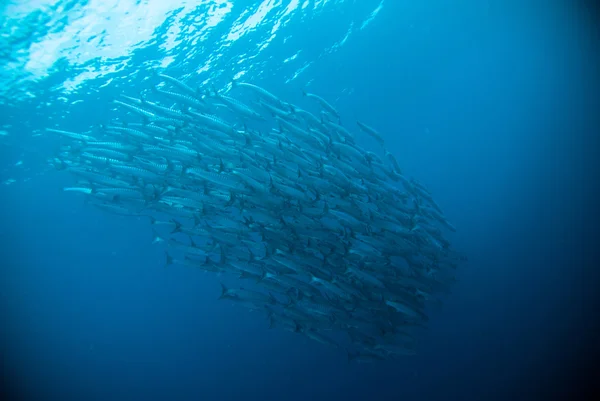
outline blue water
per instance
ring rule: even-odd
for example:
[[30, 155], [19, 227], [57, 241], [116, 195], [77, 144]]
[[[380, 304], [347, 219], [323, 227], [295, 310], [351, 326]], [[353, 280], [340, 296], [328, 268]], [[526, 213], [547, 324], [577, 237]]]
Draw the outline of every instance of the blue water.
[[[0, 7], [9, 34], [0, 37], [0, 153], [1, 335], [5, 388], [17, 399], [54, 400], [447, 400], [536, 399], [543, 392], [566, 395], [571, 375], [577, 375], [576, 358], [585, 353], [595, 292], [594, 277], [583, 270], [584, 249], [592, 240], [582, 236], [599, 180], [593, 172], [598, 119], [593, 112], [600, 107], [592, 89], [598, 87], [598, 64], [589, 20], [574, 6], [466, 0], [456, 1], [263, 1], [203, 2], [119, 2], [89, 1], [39, 2], [19, 11], [19, 1]], [[60, 189], [73, 183], [67, 174], [47, 168], [45, 160], [52, 155], [57, 143], [42, 130], [51, 127], [83, 132], [112, 118], [112, 100], [122, 93], [134, 96], [152, 85], [156, 69], [197, 84], [208, 81], [220, 87], [239, 74], [292, 102], [301, 102], [302, 87], [333, 101], [347, 123], [359, 118], [382, 132], [405, 172], [426, 184], [458, 230], [450, 239], [470, 260], [456, 271], [458, 282], [440, 310], [431, 312], [429, 330], [420, 338], [418, 356], [374, 364], [347, 364], [346, 355], [292, 333], [269, 329], [263, 317], [219, 300], [219, 277], [177, 266], [164, 267], [164, 248], [151, 245], [152, 234], [147, 220], [105, 214]], [[247, 32], [242, 23], [259, 10], [268, 10]]]

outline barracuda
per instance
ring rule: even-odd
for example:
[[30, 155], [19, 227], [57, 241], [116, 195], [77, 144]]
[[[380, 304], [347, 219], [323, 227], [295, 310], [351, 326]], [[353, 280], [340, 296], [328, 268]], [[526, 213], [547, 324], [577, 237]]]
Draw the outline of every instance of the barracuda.
[[[46, 130], [58, 141], [56, 156], [48, 160], [53, 166], [74, 176], [76, 183], [63, 188], [65, 192], [81, 194], [89, 203], [107, 213], [150, 217], [153, 243], [166, 251], [167, 265], [182, 265], [247, 281], [249, 287], [231, 288], [223, 284], [221, 298], [253, 310], [265, 311], [271, 325], [293, 331], [325, 346], [349, 348], [348, 358], [353, 361], [375, 361], [415, 354], [413, 331], [427, 325], [427, 308], [454, 284], [454, 271], [467, 257], [453, 249], [446, 232], [456, 230], [423, 184], [404, 176], [394, 155], [385, 146], [384, 135], [359, 121], [351, 127], [341, 123], [338, 111], [321, 97], [309, 93], [297, 98], [314, 100], [319, 106], [321, 118], [281, 99], [257, 85], [235, 81], [230, 92], [201, 91], [170, 75], [158, 74], [162, 88], [151, 87], [151, 100], [122, 96], [113, 102], [121, 113], [101, 129], [93, 128], [83, 134], [51, 128]], [[385, 148], [382, 158], [354, 142], [353, 128], [365, 133]], [[347, 332], [350, 342], [344, 342], [335, 332]], [[248, 93], [259, 101], [248, 102]], [[167, 83], [173, 90], [162, 89]]]

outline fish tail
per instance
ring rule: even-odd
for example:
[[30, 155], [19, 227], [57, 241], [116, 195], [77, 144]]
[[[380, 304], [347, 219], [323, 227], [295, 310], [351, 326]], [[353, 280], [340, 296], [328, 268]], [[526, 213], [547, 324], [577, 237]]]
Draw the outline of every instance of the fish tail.
[[259, 283], [265, 279], [267, 274], [267, 273], [266, 269], [262, 268], [261, 271], [260, 277], [257, 282]]
[[170, 220], [175, 224], [175, 228], [171, 231], [171, 234], [177, 232], [181, 232], [182, 225], [181, 224], [181, 223], [173, 218]]
[[[287, 304], [283, 305], [286, 307], [290, 306], [295, 303], [295, 300], [300, 300], [301, 292], [299, 289], [293, 288], [289, 288], [286, 292], [286, 296], [287, 296], [289, 300]], [[295, 290], [296, 294], [293, 294]]]
[[166, 262], [165, 267], [167, 267], [173, 264], [174, 261], [171, 255], [167, 252], [165, 252], [166, 256]]
[[315, 193], [315, 197], [314, 201], [315, 203], [321, 200], [321, 196], [319, 191], [315, 189], [314, 191]]
[[269, 294], [269, 300], [271, 304], [275, 304], [274, 305], [278, 303], [278, 301], [273, 295], [270, 291]]
[[199, 216], [198, 214], [194, 214], [193, 218], [194, 220], [194, 227], [195, 227], [199, 226], [202, 222], [202, 220]]
[[224, 246], [221, 245], [219, 246], [220, 250], [220, 257], [219, 262], [222, 266], [223, 265], [227, 263], [226, 253], [224, 252], [226, 251]]
[[[207, 91], [208, 96], [219, 97], [219, 94], [214, 84], [211, 84], [210, 88]], [[200, 88], [197, 89], [200, 91]]]
[[350, 349], [346, 348], [347, 358], [348, 364], [352, 363], [352, 361], [356, 359], [358, 356], [359, 355], [358, 352], [352, 352]]
[[246, 272], [242, 271], [239, 275], [238, 278], [243, 279], [248, 279], [253, 278], [253, 276]]
[[218, 299], [223, 299], [229, 290], [228, 289], [222, 282], [220, 283], [221, 287], [221, 294]]

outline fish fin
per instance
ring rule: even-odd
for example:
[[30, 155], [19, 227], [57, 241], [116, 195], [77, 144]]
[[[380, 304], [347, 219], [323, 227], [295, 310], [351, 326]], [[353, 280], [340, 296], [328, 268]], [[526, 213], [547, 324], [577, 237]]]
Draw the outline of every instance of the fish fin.
[[270, 173], [269, 174], [269, 188], [270, 192], [273, 192], [275, 189], [274, 182], [273, 184], [273, 179]]
[[308, 94], [307, 93], [303, 88], [302, 90], [302, 94], [305, 98]]
[[225, 251], [225, 247], [221, 245], [220, 246], [220, 256], [219, 263], [222, 265], [226, 264], [227, 259], [226, 258]]
[[246, 246], [248, 250], [249, 254], [249, 257], [250, 261], [254, 261], [257, 260], [256, 256], [252, 251], [249, 246]]
[[442, 311], [443, 307], [443, 302], [441, 299], [437, 298], [436, 298], [430, 302], [433, 310], [438, 313]]
[[154, 238], [153, 239], [152, 243], [155, 244], [160, 242], [164, 242], [164, 238], [162, 238], [154, 228], [152, 230]]
[[271, 252], [267, 243], [265, 242], [263, 242], [265, 247], [265, 258], [269, 258], [271, 256]]
[[193, 218], [194, 220], [194, 227], [196, 227], [202, 223], [202, 221], [198, 215], [199, 214], [194, 214]]
[[171, 256], [168, 252], [165, 252], [166, 256], [166, 262], [165, 267], [167, 267], [173, 264], [174, 262], [173, 258]]
[[227, 287], [221, 282], [220, 281], [221, 289], [221, 294], [218, 299], [220, 299], [224, 298], [228, 291], [229, 291]]

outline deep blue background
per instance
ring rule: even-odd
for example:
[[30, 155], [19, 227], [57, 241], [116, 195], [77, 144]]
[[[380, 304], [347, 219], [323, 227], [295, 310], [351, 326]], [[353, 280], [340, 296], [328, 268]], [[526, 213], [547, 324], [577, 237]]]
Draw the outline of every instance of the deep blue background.
[[[164, 269], [164, 249], [150, 245], [152, 234], [147, 220], [108, 215], [84, 204], [80, 198], [59, 190], [72, 182], [67, 174], [52, 171], [0, 189], [0, 255], [1, 349], [7, 385], [27, 399], [96, 400], [327, 400], [434, 400], [533, 399], [540, 389], [566, 379], [587, 340], [596, 299], [594, 277], [583, 270], [584, 249], [592, 240], [582, 235], [593, 214], [590, 197], [599, 186], [594, 162], [599, 105], [593, 89], [598, 87], [598, 60], [593, 53], [594, 33], [575, 7], [532, 7], [503, 5], [499, 2], [441, 1], [409, 5], [388, 0], [380, 15], [348, 45], [319, 61], [309, 73], [314, 80], [310, 90], [334, 99], [346, 88], [354, 91], [336, 102], [347, 124], [358, 118], [382, 131], [405, 171], [427, 185], [458, 230], [452, 241], [469, 256], [469, 262], [458, 270], [458, 283], [440, 311], [432, 312], [430, 328], [420, 340], [419, 355], [399, 361], [368, 365], [346, 364], [346, 355], [288, 332], [270, 330], [262, 317], [218, 300], [220, 278], [177, 266]], [[108, 102], [120, 92], [109, 87], [68, 118], [68, 128], [85, 130], [91, 120], [101, 122], [107, 118]], [[5, 113], [1, 122], [14, 124], [13, 131], [44, 128], [48, 121], [33, 121], [26, 106]], [[299, 83], [280, 88], [281, 80], [265, 72], [259, 84], [290, 100], [301, 101]], [[333, 13], [328, 24], [294, 27], [301, 40], [316, 42], [338, 21]], [[2, 147], [2, 160], [42, 160], [12, 147]], [[428, 33], [410, 38], [409, 25]], [[34, 166], [20, 174], [33, 174]]]

